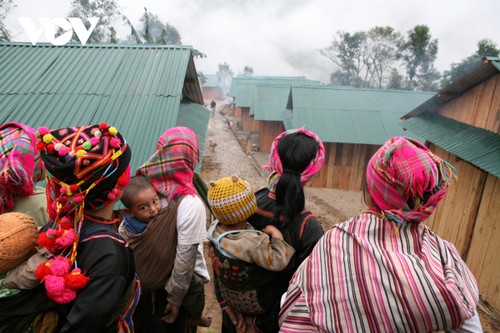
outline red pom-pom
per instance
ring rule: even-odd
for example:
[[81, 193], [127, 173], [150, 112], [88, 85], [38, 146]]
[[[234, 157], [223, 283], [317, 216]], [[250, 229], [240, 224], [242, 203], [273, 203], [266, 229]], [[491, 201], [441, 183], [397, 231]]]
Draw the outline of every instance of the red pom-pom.
[[105, 130], [109, 127], [107, 123], [103, 122], [101, 122], [99, 126], [100, 131], [101, 130]]
[[75, 290], [81, 289], [85, 287], [90, 279], [90, 278], [81, 273], [81, 269], [76, 268], [71, 271], [71, 273], [65, 275], [64, 277], [66, 285], [69, 288]]
[[39, 264], [37, 268], [35, 270], [35, 276], [41, 281], [49, 274], [51, 273], [50, 267], [50, 263], [48, 262], [42, 262], [44, 263]]
[[41, 141], [37, 141], [36, 144], [36, 148], [40, 151], [44, 151], [45, 149], [45, 144]]
[[48, 144], [46, 147], [48, 152], [52, 154], [56, 151], [55, 150], [54, 144], [50, 143], [52, 144]]
[[55, 238], [47, 236], [47, 232], [43, 232], [39, 234], [37, 242], [39, 246], [47, 248], [50, 252], [51, 251], [53, 247], [55, 242]]
[[74, 184], [73, 184], [69, 186], [71, 192], [74, 193], [78, 192], [78, 185]]

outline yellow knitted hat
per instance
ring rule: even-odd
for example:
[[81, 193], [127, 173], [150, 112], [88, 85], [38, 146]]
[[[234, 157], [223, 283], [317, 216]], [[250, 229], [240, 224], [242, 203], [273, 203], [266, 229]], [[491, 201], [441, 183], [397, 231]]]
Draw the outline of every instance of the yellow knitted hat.
[[0, 273], [4, 273], [9, 271], [17, 266], [30, 257], [35, 251], [35, 247], [37, 243], [38, 231], [34, 219], [27, 215], [22, 213], [13, 212], [11, 213], [5, 213], [0, 215]]
[[244, 221], [254, 213], [255, 213], [257, 206], [255, 195], [249, 183], [235, 176], [223, 178], [214, 183], [210, 183], [211, 186], [207, 193], [208, 201], [215, 216], [221, 224], [229, 225]]

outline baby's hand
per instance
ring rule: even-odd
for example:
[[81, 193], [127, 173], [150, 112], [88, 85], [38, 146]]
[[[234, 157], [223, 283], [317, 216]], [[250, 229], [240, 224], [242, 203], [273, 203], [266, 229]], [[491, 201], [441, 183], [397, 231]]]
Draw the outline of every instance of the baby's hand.
[[269, 235], [273, 238], [277, 238], [283, 240], [283, 236], [281, 232], [274, 226], [270, 225], [268, 225], [262, 229], [262, 233], [263, 232]]

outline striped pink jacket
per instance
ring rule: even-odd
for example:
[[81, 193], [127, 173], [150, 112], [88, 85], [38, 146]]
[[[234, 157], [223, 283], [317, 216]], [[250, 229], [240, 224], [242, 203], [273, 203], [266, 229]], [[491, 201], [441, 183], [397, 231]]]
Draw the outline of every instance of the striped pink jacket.
[[310, 256], [304, 261], [291, 280], [286, 299], [280, 313], [280, 332], [286, 333], [297, 332], [425, 332], [438, 331], [460, 327], [464, 321], [474, 315], [478, 299], [478, 291], [475, 279], [453, 245], [437, 236], [423, 223], [411, 223], [404, 225], [394, 225], [370, 213], [364, 213], [332, 228], [317, 244]]

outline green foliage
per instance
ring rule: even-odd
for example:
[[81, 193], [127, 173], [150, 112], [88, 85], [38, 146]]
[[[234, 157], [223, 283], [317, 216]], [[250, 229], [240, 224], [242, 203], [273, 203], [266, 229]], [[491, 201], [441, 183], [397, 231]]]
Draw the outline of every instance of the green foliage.
[[335, 74], [332, 74], [333, 83], [343, 85], [354, 85], [364, 67], [363, 58], [363, 54], [364, 50], [363, 45], [366, 39], [366, 32], [357, 32], [352, 34], [344, 31], [337, 31], [337, 39], [333, 40], [330, 46], [320, 50], [321, 54], [329, 59], [340, 67], [339, 73]]
[[[112, 43], [117, 41], [116, 39], [116, 32], [112, 26], [113, 21], [118, 20], [122, 18], [121, 10], [118, 6], [115, 0], [71, 0], [71, 8], [68, 17], [78, 17], [84, 20], [90, 17], [99, 17], [99, 21], [89, 38], [87, 43]], [[74, 34], [71, 42], [78, 42], [78, 37]], [[90, 24], [89, 22], [84, 22], [87, 28], [89, 28]], [[115, 35], [113, 36], [114, 31]]]
[[429, 28], [425, 25], [417, 25], [412, 30], [408, 31], [406, 40], [400, 44], [400, 48], [401, 56], [406, 68], [407, 79], [406, 88], [413, 90], [434, 90], [438, 88], [436, 82], [440, 75], [434, 67], [434, 61], [436, 60], [438, 48], [438, 43], [437, 39], [432, 39]]
[[249, 66], [245, 66], [243, 70], [243, 75], [248, 76], [250, 76], [254, 74], [254, 72], [253, 68]]
[[488, 56], [497, 57], [500, 55], [500, 50], [494, 42], [488, 39], [483, 39], [478, 42], [477, 46], [478, 48], [475, 53], [468, 57], [464, 58], [461, 62], [457, 63], [452, 63], [449, 70], [444, 71], [440, 85], [441, 89], [447, 86], [459, 77], [463, 75], [479, 63], [483, 58]]
[[11, 40], [11, 36], [9, 31], [5, 25], [4, 21], [7, 16], [12, 9], [16, 6], [13, 1], [14, 0], [0, 0], [0, 42], [7, 42]]
[[399, 58], [398, 47], [401, 42], [401, 35], [395, 31], [391, 26], [379, 27], [377, 26], [366, 32], [362, 31], [351, 33], [340, 31], [337, 32], [337, 36], [328, 47], [320, 50], [321, 53], [341, 68], [331, 74], [331, 83], [338, 85], [360, 87], [383, 87], [387, 82], [393, 66]]
[[161, 22], [158, 16], [154, 14], [150, 14], [146, 8], [144, 8], [144, 13], [140, 20], [142, 26], [139, 31], [140, 36], [141, 36], [144, 43], [149, 44], [177, 45], [181, 45], [181, 38], [180, 34], [176, 28], [170, 24]]

